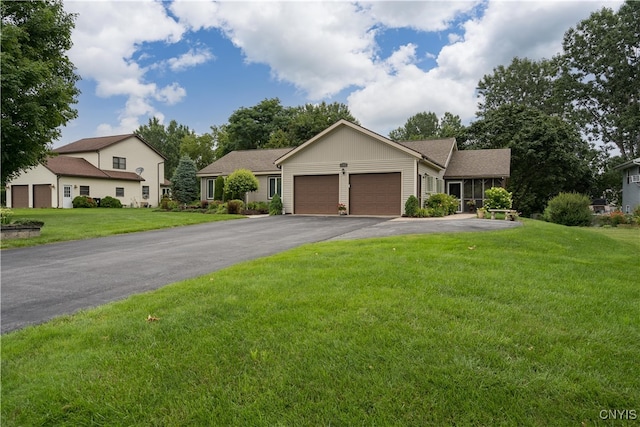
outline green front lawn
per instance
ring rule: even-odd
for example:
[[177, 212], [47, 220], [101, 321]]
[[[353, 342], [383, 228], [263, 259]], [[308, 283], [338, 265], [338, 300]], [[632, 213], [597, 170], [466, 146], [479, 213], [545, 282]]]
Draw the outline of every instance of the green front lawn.
[[276, 426], [365, 425], [526, 425], [549, 426], [611, 425], [600, 418], [602, 411], [640, 411], [640, 298], [638, 254], [640, 250], [640, 230], [570, 228], [527, 220], [522, 227], [496, 232], [412, 236], [312, 244], [127, 299], [2, 336], [2, 425]]
[[191, 212], [157, 212], [151, 209], [131, 209], [127, 208], [119, 209], [95, 208], [91, 209], [12, 209], [14, 219], [36, 219], [45, 223], [41, 230], [41, 236], [36, 238], [3, 240], [1, 244], [1, 249], [17, 247], [32, 246], [46, 243], [108, 236], [108, 235], [128, 233], [231, 219], [242, 218], [236, 215], [216, 215]]

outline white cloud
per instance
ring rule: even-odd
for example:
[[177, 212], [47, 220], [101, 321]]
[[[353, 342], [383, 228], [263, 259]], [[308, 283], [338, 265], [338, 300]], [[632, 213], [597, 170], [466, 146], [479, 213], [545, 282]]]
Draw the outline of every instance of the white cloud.
[[119, 2], [109, 1], [99, 2], [67, 1], [64, 6], [67, 12], [78, 14], [72, 37], [74, 45], [68, 54], [84, 80], [94, 80], [96, 84], [96, 94], [101, 97], [127, 96], [127, 103], [119, 118], [120, 122], [116, 128], [106, 124], [100, 126], [97, 132], [102, 133], [107, 130], [133, 131], [138, 125], [138, 116], [156, 112], [150, 101], [154, 99], [164, 102], [173, 103], [184, 97], [184, 88], [181, 92], [175, 84], [159, 89], [155, 83], [146, 81], [145, 76], [147, 70], [134, 60], [134, 55], [145, 43], [154, 42], [175, 43], [183, 37], [185, 28], [167, 15], [162, 3], [153, 1]]
[[178, 57], [169, 59], [168, 62], [169, 68], [173, 71], [182, 71], [187, 69], [207, 62], [210, 60], [215, 58], [211, 51], [205, 48], [200, 48], [196, 49], [190, 49], [187, 53], [183, 54]]
[[420, 69], [410, 61], [396, 65], [397, 71], [352, 92], [348, 99], [351, 112], [366, 126], [370, 126], [380, 133], [386, 134], [390, 130], [403, 124], [407, 118], [421, 111], [432, 111], [439, 115], [447, 111], [461, 116], [463, 122], [474, 118], [477, 102], [475, 91], [477, 84], [484, 74], [488, 74], [499, 65], [508, 65], [514, 56], [527, 57], [533, 59], [549, 58], [561, 51], [563, 33], [605, 3], [610, 7], [616, 7], [609, 2], [522, 2], [490, 1], [481, 17], [473, 17], [462, 23], [463, 35], [449, 35], [449, 44], [444, 46], [437, 56], [437, 66], [429, 70]]
[[386, 27], [393, 28], [412, 28], [417, 30], [431, 32], [444, 30], [450, 27], [451, 23], [461, 14], [470, 12], [480, 1], [376, 1], [369, 3], [361, 3], [369, 9], [375, 20]]

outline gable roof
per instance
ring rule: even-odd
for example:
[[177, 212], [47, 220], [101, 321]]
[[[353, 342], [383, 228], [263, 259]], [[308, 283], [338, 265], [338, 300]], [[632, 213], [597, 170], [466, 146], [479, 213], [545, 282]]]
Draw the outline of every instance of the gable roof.
[[145, 141], [138, 134], [126, 134], [122, 135], [118, 135], [99, 137], [85, 138], [57, 148], [52, 151], [59, 154], [65, 154], [91, 152], [96, 152], [125, 140], [133, 137], [136, 138], [159, 155], [166, 160], [166, 157], [155, 148]]
[[430, 162], [443, 169], [444, 165], [415, 150], [415, 149], [396, 142], [389, 139], [365, 128], [343, 119], [342, 119], [299, 146], [291, 150], [281, 157], [277, 159], [275, 163], [278, 165], [280, 164], [297, 153], [305, 149], [310, 145], [316, 142], [335, 130], [340, 127], [347, 127], [364, 134], [376, 140], [408, 154], [418, 159], [425, 160]]
[[440, 165], [446, 167], [449, 162], [453, 152], [457, 151], [457, 147], [455, 138], [446, 138], [442, 139], [434, 139], [410, 141], [399, 141], [398, 143], [402, 145], [418, 152]]
[[228, 175], [238, 169], [247, 169], [251, 171], [255, 174], [274, 172], [279, 173], [279, 169], [275, 164], [275, 160], [289, 152], [293, 148], [279, 148], [277, 149], [257, 149], [234, 151], [229, 153], [197, 172], [197, 176], [223, 176]]
[[116, 171], [108, 171], [99, 169], [85, 159], [66, 156], [53, 156], [46, 159], [42, 165], [58, 176], [72, 176], [103, 179], [111, 179], [135, 181], [145, 181], [142, 177], [132, 172]]
[[461, 150], [454, 151], [444, 176], [446, 179], [457, 178], [489, 178], [496, 177], [501, 178], [510, 176], [510, 166], [511, 150], [508, 148], [504, 149]]

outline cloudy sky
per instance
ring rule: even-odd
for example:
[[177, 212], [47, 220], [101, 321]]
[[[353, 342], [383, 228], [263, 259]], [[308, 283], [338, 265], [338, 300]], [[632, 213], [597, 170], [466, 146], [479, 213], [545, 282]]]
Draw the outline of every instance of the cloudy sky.
[[224, 124], [235, 109], [252, 106], [266, 98], [278, 97], [285, 106], [293, 106], [324, 101], [345, 103], [363, 126], [384, 135], [420, 111], [432, 111], [440, 115], [447, 111], [459, 115], [466, 124], [474, 117], [477, 102], [475, 88], [481, 77], [500, 64], [508, 65], [515, 56], [538, 59], [559, 53], [564, 32], [605, 5], [617, 11], [620, 1], [384, 1], [362, 2], [328, 1], [251, 2], [196, 0], [178, 0], [171, 2], [65, 0], [66, 11], [77, 15], [70, 57], [81, 77], [77, 119], [67, 125], [55, 147], [86, 137], [130, 133], [154, 115], [166, 124], [173, 119], [200, 134], [209, 131], [210, 126]]

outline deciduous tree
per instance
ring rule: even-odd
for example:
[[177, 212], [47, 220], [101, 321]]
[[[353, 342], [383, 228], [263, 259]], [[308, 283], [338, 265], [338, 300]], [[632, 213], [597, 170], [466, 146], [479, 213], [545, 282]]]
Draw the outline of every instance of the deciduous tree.
[[400, 141], [419, 140], [433, 138], [441, 138], [454, 137], [461, 133], [463, 127], [459, 116], [446, 112], [440, 120], [434, 112], [421, 112], [409, 118], [403, 126], [393, 130], [389, 134], [389, 138], [395, 141]]
[[74, 15], [65, 13], [61, 0], [45, 0], [41, 1], [1, 1], [0, 6], [2, 24], [0, 57], [1, 61], [1, 143], [2, 147], [1, 178], [3, 184], [21, 172], [36, 165], [49, 155], [51, 142], [61, 137], [60, 127], [77, 116], [77, 111], [71, 106], [76, 103], [79, 92], [75, 85], [79, 78], [72, 63], [66, 53], [71, 47], [71, 32], [74, 27]]
[[520, 105], [504, 105], [494, 110], [487, 111], [484, 118], [473, 123], [469, 126], [470, 148], [511, 148], [511, 174], [507, 189], [513, 193], [513, 206], [525, 215], [543, 211], [549, 199], [561, 192], [586, 192], [591, 187], [592, 175], [589, 164], [593, 156], [593, 151], [587, 142], [582, 140], [577, 130], [558, 117], [549, 115], [537, 109]]
[[572, 99], [576, 101], [577, 108], [586, 114], [586, 131], [607, 144], [614, 144], [626, 160], [640, 156], [640, 2], [627, 0], [616, 13], [607, 7], [600, 10], [567, 31], [563, 39], [565, 81], [572, 91]]

